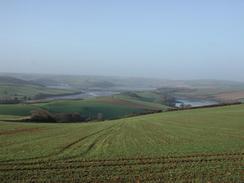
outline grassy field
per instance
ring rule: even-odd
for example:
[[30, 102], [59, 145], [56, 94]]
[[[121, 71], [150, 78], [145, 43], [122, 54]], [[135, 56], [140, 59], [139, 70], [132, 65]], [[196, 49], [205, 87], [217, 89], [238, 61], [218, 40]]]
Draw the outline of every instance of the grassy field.
[[180, 111], [162, 113], [110, 121], [81, 124], [49, 124], [0, 122], [0, 182], [40, 182], [44, 181], [59, 182], [243, 182], [244, 154], [244, 105], [231, 106]]
[[77, 92], [80, 90], [70, 89], [64, 89], [50, 88], [46, 87], [43, 85], [30, 81], [22, 80], [23, 79], [18, 79], [14, 77], [0, 76], [0, 100], [2, 100], [5, 98], [17, 98], [21, 100], [22, 99], [32, 99], [36, 97], [41, 94], [50, 95], [70, 94], [75, 93], [73, 92]]
[[100, 113], [102, 114], [104, 119], [111, 119], [118, 118], [130, 115], [137, 114], [149, 111], [158, 110], [164, 110], [168, 108], [163, 105], [155, 103], [139, 101], [139, 100], [126, 99], [122, 99], [115, 97], [98, 97], [98, 98], [82, 100], [58, 100], [47, 102], [31, 104], [4, 104], [0, 105], [0, 115], [9, 115], [26, 116], [30, 115], [32, 110], [41, 109], [39, 108], [45, 109], [53, 113], [67, 113], [76, 112], [80, 113], [84, 116], [94, 118]]
[[138, 104], [147, 105], [151, 105], [151, 107], [163, 108], [162, 107], [162, 105], [166, 105], [167, 101], [165, 101], [164, 96], [163, 94], [158, 92], [154, 90], [150, 91], [140, 91], [126, 92], [116, 95], [113, 96], [115, 97], [124, 100], [128, 100]]
[[43, 86], [31, 85], [13, 85], [7, 84], [9, 85], [4, 84], [0, 84], [0, 96], [3, 97], [16, 97], [20, 99], [22, 99], [25, 97], [29, 98], [33, 98], [41, 94], [54, 95], [67, 94], [71, 94], [78, 91], [74, 90], [60, 89], [51, 88], [48, 88]]

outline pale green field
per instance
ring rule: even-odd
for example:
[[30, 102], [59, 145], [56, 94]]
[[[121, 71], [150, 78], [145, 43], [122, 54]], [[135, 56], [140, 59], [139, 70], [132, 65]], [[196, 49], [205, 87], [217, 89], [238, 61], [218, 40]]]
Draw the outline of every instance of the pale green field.
[[0, 96], [4, 96], [15, 97], [22, 99], [24, 97], [32, 98], [42, 93], [43, 94], [55, 95], [66, 94], [71, 94], [75, 92], [77, 92], [77, 90], [59, 89], [52, 88], [48, 88], [43, 86], [33, 85], [22, 85], [4, 84], [6, 85], [0, 84]]

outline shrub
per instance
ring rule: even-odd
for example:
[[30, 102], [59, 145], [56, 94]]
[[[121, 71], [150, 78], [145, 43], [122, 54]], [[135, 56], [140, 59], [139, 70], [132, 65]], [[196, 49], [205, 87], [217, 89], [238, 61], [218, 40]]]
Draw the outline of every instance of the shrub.
[[39, 110], [33, 110], [31, 114], [30, 121], [43, 122], [56, 122], [56, 120], [54, 116], [49, 112], [45, 110], [41, 109], [37, 109]]
[[88, 120], [86, 118], [81, 116], [80, 113], [59, 113], [54, 115], [57, 122], [83, 122]]

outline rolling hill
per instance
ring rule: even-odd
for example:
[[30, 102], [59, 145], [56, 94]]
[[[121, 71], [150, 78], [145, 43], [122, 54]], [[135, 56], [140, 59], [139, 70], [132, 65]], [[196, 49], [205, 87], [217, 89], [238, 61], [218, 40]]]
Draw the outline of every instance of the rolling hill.
[[20, 100], [34, 98], [38, 98], [38, 96], [45, 95], [60, 95], [71, 94], [76, 92], [79, 90], [67, 89], [49, 88], [39, 83], [37, 83], [33, 81], [24, 80], [17, 78], [6, 76], [0, 76], [0, 99], [7, 99], [16, 98]]
[[117, 96], [111, 97], [99, 97], [91, 99], [81, 100], [57, 100], [46, 102], [37, 103], [29, 104], [8, 104], [10, 105], [4, 104], [0, 105], [0, 115], [26, 116], [29, 116], [33, 110], [43, 109], [47, 110], [52, 113], [72, 113], [76, 112], [81, 114], [83, 117], [88, 118], [92, 120], [97, 119], [97, 115], [102, 115], [102, 119], [113, 119], [135, 115], [161, 110], [166, 110], [168, 107], [162, 104], [132, 99], [123, 99]]
[[40, 182], [50, 180], [58, 182], [175, 182], [242, 182], [243, 178], [244, 148], [243, 134], [244, 130], [244, 105], [231, 106], [180, 111], [161, 113], [110, 121], [81, 124], [49, 124], [0, 122], [0, 178], [1, 182], [28, 181]]

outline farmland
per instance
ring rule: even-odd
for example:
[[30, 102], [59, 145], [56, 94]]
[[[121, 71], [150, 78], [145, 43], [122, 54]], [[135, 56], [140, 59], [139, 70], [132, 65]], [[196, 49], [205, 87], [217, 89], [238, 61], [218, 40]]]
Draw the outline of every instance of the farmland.
[[[237, 105], [222, 107], [199, 109], [161, 113], [149, 115], [109, 121], [80, 124], [55, 124], [0, 122], [0, 181], [3, 182], [41, 182], [45, 181], [60, 182], [174, 182], [242, 182], [244, 179], [243, 175], [244, 153], [244, 125], [243, 121], [244, 115], [244, 105]], [[2, 118], [12, 118], [12, 116], [0, 116]]]
[[53, 88], [49, 88], [43, 85], [33, 82], [15, 78], [13, 77], [6, 77], [0, 76], [0, 100], [2, 100], [6, 98], [16, 98], [20, 100], [25, 100], [29, 99], [38, 98], [42, 95], [49, 95], [53, 96], [58, 95], [66, 95], [78, 92], [78, 90], [72, 89], [63, 89]]
[[161, 110], [166, 110], [168, 107], [162, 104], [152, 102], [148, 101], [149, 102], [138, 99], [123, 98], [121, 94], [120, 96], [103, 97], [99, 97], [90, 99], [80, 100], [57, 100], [37, 103], [29, 104], [0, 104], [0, 114], [5, 115], [29, 116], [33, 110], [43, 109], [47, 110], [52, 113], [67, 113], [76, 112], [81, 113], [84, 117], [89, 118], [87, 117], [94, 119], [99, 113], [102, 114], [104, 119], [111, 119], [124, 117], [143, 113], [152, 111]]

